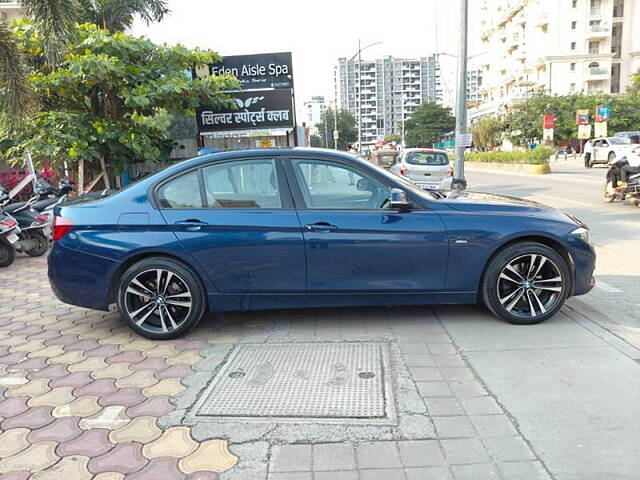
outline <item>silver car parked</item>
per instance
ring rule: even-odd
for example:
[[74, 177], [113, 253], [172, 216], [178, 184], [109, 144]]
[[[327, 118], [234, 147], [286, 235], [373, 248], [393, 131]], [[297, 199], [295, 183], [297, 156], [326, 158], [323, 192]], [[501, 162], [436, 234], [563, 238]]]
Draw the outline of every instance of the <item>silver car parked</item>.
[[421, 188], [426, 189], [434, 189], [443, 188], [453, 175], [453, 170], [449, 162], [449, 158], [447, 152], [443, 150], [419, 148], [413, 148], [411, 149], [405, 149], [396, 162], [390, 169], [391, 172], [409, 180]]

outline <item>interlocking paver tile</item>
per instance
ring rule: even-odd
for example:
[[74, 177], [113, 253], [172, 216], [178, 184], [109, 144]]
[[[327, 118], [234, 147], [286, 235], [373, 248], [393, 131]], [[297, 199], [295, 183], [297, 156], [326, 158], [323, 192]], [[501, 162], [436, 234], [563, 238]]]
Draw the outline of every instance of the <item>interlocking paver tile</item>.
[[30, 430], [26, 428], [17, 428], [4, 431], [5, 432], [0, 433], [0, 459], [9, 457], [27, 448], [29, 445], [27, 438], [30, 432]]
[[153, 374], [157, 379], [161, 380], [167, 378], [184, 378], [192, 373], [192, 369], [187, 365], [173, 365], [173, 366], [155, 373]]
[[52, 345], [39, 350], [30, 352], [29, 355], [30, 358], [41, 357], [46, 357], [50, 359], [57, 356], [64, 354], [65, 352], [61, 345]]
[[127, 477], [127, 480], [154, 480], [158, 479], [167, 480], [181, 480], [185, 478], [184, 474], [178, 470], [177, 463], [177, 459], [169, 457], [165, 457], [163, 458], [155, 458], [149, 461], [149, 463], [139, 471]]
[[52, 415], [57, 418], [70, 416], [81, 417], [88, 417], [93, 415], [100, 411], [102, 408], [98, 403], [98, 397], [94, 396], [87, 396], [85, 397], [78, 398], [66, 405], [62, 405], [57, 407], [53, 410]]
[[180, 470], [185, 473], [194, 473], [200, 471], [206, 471], [223, 472], [233, 467], [238, 462], [238, 457], [234, 455], [228, 450], [228, 446], [225, 440], [216, 439], [214, 440], [208, 440], [200, 444], [194, 452], [179, 461], [179, 466]]
[[103, 345], [98, 348], [85, 352], [86, 357], [110, 357], [118, 355], [121, 351], [119, 349], [116, 345]]
[[162, 432], [157, 426], [155, 417], [147, 416], [135, 417], [130, 423], [129, 423], [123, 427], [113, 431], [110, 433], [109, 438], [112, 443], [136, 442], [144, 444], [152, 442], [160, 436]]
[[42, 358], [33, 358], [20, 363], [11, 365], [7, 367], [7, 372], [36, 372], [41, 370], [47, 367], [46, 359]]
[[167, 368], [168, 366], [164, 359], [159, 357], [152, 357], [136, 363], [131, 365], [131, 368], [136, 371], [146, 370], [157, 371]]
[[55, 345], [63, 346], [70, 345], [80, 340], [79, 336], [65, 333], [57, 336], [57, 337], [45, 341], [45, 345], [50, 346], [57, 346]]
[[62, 355], [51, 358], [48, 361], [49, 364], [69, 364], [67, 365], [76, 364], [82, 362], [85, 358], [84, 354], [80, 351], [68, 351]]
[[55, 407], [68, 404], [76, 398], [72, 395], [73, 387], [56, 387], [46, 393], [30, 398], [27, 403], [29, 407], [51, 406]]
[[125, 479], [125, 475], [120, 473], [114, 472], [105, 472], [97, 475], [92, 479], [95, 480], [123, 480]]
[[79, 351], [83, 352], [92, 350], [101, 346], [97, 341], [89, 339], [84, 339], [66, 346], [64, 350], [71, 351]]
[[[62, 335], [58, 332], [60, 331], [52, 330], [44, 330], [37, 334], [29, 336], [29, 339], [33, 339], [40, 340], [44, 341], [45, 343], [50, 340], [60, 337]], [[41, 328], [43, 327], [38, 327]]]
[[61, 459], [59, 462], [43, 471], [38, 472], [33, 475], [30, 480], [90, 480], [93, 476], [88, 470], [87, 466], [90, 458], [83, 456], [68, 456]]
[[23, 471], [19, 472], [12, 472], [6, 473], [2, 475], [2, 480], [29, 480], [30, 475], [31, 477], [31, 472], [28, 472]]
[[146, 396], [157, 396], [159, 395], [164, 396], [168, 395], [171, 396], [176, 395], [180, 393], [185, 390], [185, 387], [180, 383], [179, 379], [173, 378], [168, 378], [162, 380], [156, 384], [150, 387], [144, 388], [141, 392]]
[[106, 361], [108, 364], [117, 363], [129, 363], [131, 364], [143, 361], [146, 357], [139, 351], [127, 351], [118, 354], [114, 356], [107, 358]]
[[49, 379], [37, 379], [31, 380], [27, 383], [16, 387], [9, 388], [5, 394], [6, 397], [19, 396], [32, 397], [40, 395], [50, 391], [49, 383]]
[[174, 356], [167, 359], [166, 363], [170, 365], [178, 365], [182, 364], [187, 365], [191, 365], [201, 360], [201, 358], [198, 352], [193, 350], [186, 350]]
[[64, 417], [58, 419], [46, 426], [31, 432], [28, 436], [28, 441], [33, 444], [34, 443], [49, 441], [53, 441], [58, 443], [68, 441], [81, 435], [82, 431], [78, 425], [79, 419], [75, 417]]
[[117, 363], [109, 365], [105, 368], [98, 370], [93, 371], [91, 374], [92, 378], [97, 379], [101, 379], [108, 378], [117, 379], [129, 376], [134, 372], [129, 368], [129, 364], [123, 363]]
[[26, 384], [29, 380], [25, 377], [24, 377], [22, 373], [18, 373], [20, 374], [16, 374], [6, 375], [0, 378], [0, 387], [7, 387], [9, 388]]
[[9, 351], [12, 352], [26, 352], [26, 353], [30, 352], [44, 348], [44, 342], [41, 340], [29, 340], [25, 342], [11, 347], [10, 347]]
[[0, 402], [0, 417], [12, 417], [20, 414], [28, 409], [27, 405], [28, 397], [10, 397]]
[[173, 345], [166, 343], [156, 344], [152, 349], [145, 350], [143, 354], [147, 357], [152, 357], [159, 356], [163, 358], [167, 358], [169, 357], [176, 356], [178, 353]]
[[109, 472], [113, 471], [123, 473], [127, 475], [139, 470], [147, 464], [148, 460], [142, 455], [140, 445], [135, 443], [123, 443], [115, 446], [113, 449], [102, 455], [91, 459], [89, 462], [88, 468], [92, 473]]
[[26, 449], [10, 457], [0, 460], [0, 473], [24, 470], [34, 472], [45, 469], [57, 462], [59, 458], [55, 453], [56, 442], [42, 442], [30, 446]]
[[131, 418], [141, 416], [148, 416], [161, 417], [173, 411], [175, 407], [169, 403], [167, 396], [155, 396], [146, 400], [142, 403], [134, 407], [131, 407], [126, 410], [126, 414]]
[[77, 372], [73, 372], [63, 377], [54, 379], [50, 381], [50, 386], [54, 388], [57, 387], [64, 387], [68, 386], [72, 387], [77, 388], [84, 386], [93, 381], [88, 372], [79, 371]]
[[50, 379], [54, 379], [63, 377], [69, 374], [69, 372], [66, 365], [62, 364], [58, 364], [54, 365], [50, 365], [43, 369], [37, 372], [33, 372], [29, 373], [29, 378], [32, 379], [45, 378]]
[[69, 366], [68, 370], [72, 372], [81, 371], [94, 372], [103, 369], [107, 367], [104, 357], [88, 357], [84, 361]]
[[115, 380], [111, 379], [99, 379], [101, 380], [93, 381], [83, 386], [75, 389], [73, 393], [75, 397], [86, 396], [98, 396], [100, 397], [109, 395], [117, 391], [117, 388], [115, 384]]
[[130, 421], [130, 418], [125, 415], [125, 408], [122, 406], [108, 406], [95, 415], [84, 418], [80, 421], [80, 427], [84, 429], [98, 428], [115, 429], [120, 428]]
[[127, 388], [119, 388], [113, 393], [103, 397], [98, 400], [98, 403], [103, 406], [118, 405], [129, 407], [137, 405], [143, 402], [146, 398], [141, 392], [139, 388], [133, 387]]
[[159, 438], [152, 442], [144, 445], [142, 452], [144, 456], [150, 459], [152, 458], [169, 456], [181, 458], [190, 454], [195, 451], [198, 445], [191, 437], [189, 428], [185, 427], [171, 427], [163, 432]]
[[20, 428], [22, 427], [34, 429], [42, 427], [52, 422], [54, 419], [51, 413], [53, 409], [52, 407], [39, 407], [37, 408], [31, 408], [20, 414], [4, 420], [0, 425], [3, 430], [7, 430], [13, 428]]
[[96, 457], [104, 454], [113, 448], [113, 444], [109, 440], [109, 430], [96, 428], [86, 431], [74, 439], [60, 444], [57, 449], [57, 454], [61, 456], [80, 455], [90, 457]]
[[119, 388], [134, 387], [143, 388], [151, 386], [158, 383], [159, 379], [154, 376], [153, 372], [149, 371], [137, 371], [131, 375], [117, 380], [115, 385]]
[[0, 364], [10, 365], [22, 362], [29, 358], [29, 354], [25, 352], [14, 352], [6, 355], [0, 358]]

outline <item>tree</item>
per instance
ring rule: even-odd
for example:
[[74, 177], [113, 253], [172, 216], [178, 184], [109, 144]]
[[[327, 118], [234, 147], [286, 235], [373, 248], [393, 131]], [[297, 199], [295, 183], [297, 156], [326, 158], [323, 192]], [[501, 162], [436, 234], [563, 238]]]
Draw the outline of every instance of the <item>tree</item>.
[[473, 143], [475, 147], [486, 147], [486, 148], [499, 146], [502, 142], [502, 131], [503, 127], [501, 119], [497, 117], [491, 117], [487, 116], [482, 118], [473, 124], [471, 128], [471, 132], [473, 136]]
[[[337, 117], [337, 128], [339, 133], [338, 146], [338, 150], [348, 150], [349, 146], [357, 141], [357, 131], [355, 118], [346, 110], [339, 110]], [[334, 144], [333, 134], [334, 126], [334, 110], [331, 108], [327, 108], [321, 117], [321, 122], [315, 125], [318, 130], [318, 137], [320, 138], [322, 147], [333, 148]], [[325, 131], [325, 123], [327, 127]]]
[[401, 142], [402, 138], [401, 135], [399, 135], [394, 133], [390, 133], [386, 135], [385, 134], [384, 141], [389, 143], [392, 142]]
[[[27, 16], [33, 24], [33, 28], [40, 39], [39, 45], [42, 52], [42, 59], [53, 70], [63, 59], [69, 45], [75, 41], [75, 24], [85, 22], [93, 23], [113, 31], [123, 31], [131, 25], [136, 15], [148, 22], [160, 20], [169, 12], [165, 0], [21, 0]], [[20, 122], [28, 107], [30, 99], [26, 77], [28, 68], [23, 62], [23, 52], [18, 49], [15, 38], [7, 24], [0, 19], [0, 123], [4, 123], [7, 129], [12, 130]]]
[[197, 105], [231, 106], [231, 98], [219, 92], [240, 88], [235, 77], [228, 75], [192, 79], [183, 72], [193, 67], [221, 61], [219, 55], [211, 51], [191, 50], [181, 46], [170, 47], [156, 45], [143, 38], [136, 38], [120, 33], [112, 33], [89, 24], [78, 26], [75, 35], [79, 42], [71, 47], [64, 62], [54, 72], [42, 67], [31, 75], [32, 87], [39, 104], [47, 106], [27, 120], [16, 136], [16, 144], [8, 153], [16, 158], [26, 151], [32, 151], [35, 161], [47, 159], [55, 163], [68, 159], [103, 163], [119, 173], [132, 161], [156, 162], [167, 158], [172, 141], [167, 130], [174, 114], [192, 114]]
[[430, 146], [437, 142], [442, 135], [454, 129], [455, 125], [455, 119], [451, 113], [451, 109], [447, 107], [443, 107], [435, 103], [427, 102], [419, 106], [412, 115], [410, 119], [405, 122], [405, 142], [409, 148]]

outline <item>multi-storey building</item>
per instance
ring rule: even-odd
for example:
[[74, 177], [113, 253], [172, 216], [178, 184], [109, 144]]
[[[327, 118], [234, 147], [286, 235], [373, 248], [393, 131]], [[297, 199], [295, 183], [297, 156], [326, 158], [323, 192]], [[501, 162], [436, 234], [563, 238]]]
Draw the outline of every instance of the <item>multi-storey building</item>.
[[20, 2], [15, 0], [0, 0], [0, 21], [1, 21], [7, 24], [13, 20], [24, 16], [24, 11], [20, 4]]
[[478, 104], [479, 96], [479, 91], [482, 86], [482, 68], [470, 68], [467, 73], [467, 101], [472, 105]]
[[407, 59], [388, 56], [374, 60], [363, 60], [359, 65], [357, 59], [340, 58], [334, 72], [335, 80], [335, 98], [341, 109], [345, 109], [351, 112], [358, 121], [361, 117], [362, 146], [373, 144], [383, 139], [388, 133], [401, 134], [404, 123], [422, 102], [442, 102], [442, 95], [439, 64], [436, 55], [415, 59]]
[[315, 133], [317, 130], [316, 125], [322, 121], [322, 115], [325, 111], [327, 107], [324, 96], [312, 96], [310, 101], [304, 102], [303, 106], [304, 108], [304, 115], [305, 121], [312, 132]]
[[495, 113], [505, 106], [525, 100], [537, 91], [552, 94], [591, 93], [602, 92], [615, 94], [624, 92], [630, 84], [632, 75], [640, 69], [640, 0], [508, 0], [502, 1], [484, 0], [480, 14], [482, 49], [486, 52], [482, 65], [483, 84], [479, 92], [479, 105], [472, 113], [472, 117]]

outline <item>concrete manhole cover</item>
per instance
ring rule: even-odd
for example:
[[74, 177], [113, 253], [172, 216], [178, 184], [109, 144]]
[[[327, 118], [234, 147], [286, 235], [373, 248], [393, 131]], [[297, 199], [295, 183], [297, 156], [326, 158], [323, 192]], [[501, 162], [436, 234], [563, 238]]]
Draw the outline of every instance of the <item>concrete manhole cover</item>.
[[389, 378], [389, 358], [388, 345], [383, 343], [342, 343], [338, 344], [307, 343], [303, 344], [247, 344], [236, 347], [227, 362], [197, 402], [193, 411], [196, 417], [222, 420], [295, 421], [355, 423], [394, 423], [395, 415]]

